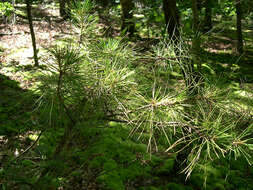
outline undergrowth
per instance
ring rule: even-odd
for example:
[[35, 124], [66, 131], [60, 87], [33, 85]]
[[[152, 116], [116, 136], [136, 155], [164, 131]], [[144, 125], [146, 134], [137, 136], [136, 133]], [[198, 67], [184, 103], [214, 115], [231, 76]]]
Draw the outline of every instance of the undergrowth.
[[[44, 59], [47, 63], [38, 76], [32, 90], [20, 91], [26, 102], [32, 101], [32, 105], [27, 106], [30, 110], [29, 114], [22, 113], [30, 123], [23, 123], [19, 130], [11, 124], [5, 123], [5, 128], [1, 128], [1, 135], [13, 132], [15, 137], [22, 134], [19, 141], [11, 140], [16, 144], [11, 146], [4, 136], [1, 140], [6, 147], [15, 147], [15, 155], [8, 152], [1, 153], [1, 160], [4, 164], [0, 169], [1, 189], [110, 189], [114, 190], [127, 189], [190, 189], [253, 189], [251, 181], [253, 176], [252, 163], [253, 138], [252, 105], [252, 95], [246, 87], [239, 90], [238, 85], [231, 89], [219, 86], [222, 81], [209, 76], [215, 73], [207, 64], [201, 75], [201, 82], [193, 85], [198, 90], [198, 94], [189, 93], [189, 87], [187, 81], [196, 77], [189, 68], [193, 68], [188, 50], [188, 46], [182, 43], [177, 47], [171, 42], [164, 40], [152, 48], [145, 56], [125, 43], [123, 39], [105, 39], [96, 37], [95, 33], [91, 33], [97, 20], [90, 15], [91, 7], [86, 3], [78, 3], [75, 11], [72, 16], [79, 35], [72, 38], [72, 43], [60, 43], [48, 49], [48, 56]], [[11, 104], [9, 99], [1, 100], [1, 120], [8, 120], [8, 112], [14, 112], [23, 108], [23, 104], [10, 105], [12, 110], [3, 109], [6, 103]], [[19, 89], [18, 85], [0, 76], [5, 94], [0, 95], [9, 96], [9, 89]], [[181, 51], [181, 57], [176, 56], [175, 50]], [[29, 147], [26, 151], [22, 147]], [[247, 101], [247, 105], [242, 104]]]

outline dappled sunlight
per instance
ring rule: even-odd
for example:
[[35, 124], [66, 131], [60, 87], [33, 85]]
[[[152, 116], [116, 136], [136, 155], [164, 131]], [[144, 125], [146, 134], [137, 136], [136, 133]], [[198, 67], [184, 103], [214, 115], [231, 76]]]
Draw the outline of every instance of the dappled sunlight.
[[[108, 0], [100, 1], [87, 0], [71, 2], [46, 0], [42, 1], [19, 1], [13, 8], [10, 0], [0, 3], [0, 49], [0, 189], [11, 189], [106, 190], [168, 190], [185, 189], [189, 190], [238, 189], [253, 189], [253, 138], [253, 45], [251, 15], [242, 16], [242, 48], [238, 46], [240, 27], [239, 6], [228, 0], [211, 3], [207, 0], [199, 5], [197, 0], [187, 1], [134, 1], [128, 0], [112, 1]], [[251, 11], [243, 3], [242, 11]], [[13, 13], [14, 7], [16, 11], [16, 21]]]

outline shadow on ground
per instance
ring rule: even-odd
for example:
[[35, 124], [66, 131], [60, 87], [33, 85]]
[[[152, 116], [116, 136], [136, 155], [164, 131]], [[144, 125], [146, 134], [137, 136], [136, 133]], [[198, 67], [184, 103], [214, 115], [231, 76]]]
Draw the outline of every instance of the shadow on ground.
[[19, 87], [20, 84], [16, 81], [12, 80], [8, 77], [4, 75], [0, 74], [0, 127], [0, 135], [8, 135], [12, 134], [14, 135], [19, 134], [25, 132], [31, 128], [32, 127], [30, 118], [30, 114], [32, 110], [33, 102], [35, 101], [35, 97], [30, 91], [26, 90], [23, 89]]

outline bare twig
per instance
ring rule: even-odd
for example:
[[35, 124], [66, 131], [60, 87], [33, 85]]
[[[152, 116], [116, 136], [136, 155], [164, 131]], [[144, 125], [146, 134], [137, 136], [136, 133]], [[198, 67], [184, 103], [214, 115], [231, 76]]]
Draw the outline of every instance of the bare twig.
[[12, 161], [16, 160], [25, 154], [35, 146], [39, 140], [44, 131], [42, 130], [35, 141], [32, 143], [34, 144], [32, 144], [27, 148]]

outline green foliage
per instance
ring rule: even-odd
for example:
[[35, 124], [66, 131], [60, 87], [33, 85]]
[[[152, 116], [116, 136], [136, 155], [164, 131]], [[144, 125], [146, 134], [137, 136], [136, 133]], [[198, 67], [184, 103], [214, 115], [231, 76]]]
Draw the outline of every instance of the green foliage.
[[234, 16], [236, 15], [234, 3], [233, 1], [229, 1], [227, 0], [222, 3], [221, 4], [220, 10], [222, 11], [221, 13], [225, 15], [223, 16]]
[[149, 0], [140, 0], [140, 4], [136, 4], [136, 14], [134, 14], [134, 20], [136, 25], [136, 29], [142, 37], [146, 38], [146, 37], [150, 38], [162, 36], [160, 30], [164, 28], [164, 14], [160, 8], [162, 3], [161, 1], [156, 1], [151, 3]]
[[8, 17], [12, 15], [11, 14], [14, 12], [14, 8], [12, 4], [8, 2], [0, 2], [0, 15], [2, 15], [3, 17], [3, 15]]
[[[204, 85], [196, 96], [188, 96], [184, 81], [182, 70], [190, 77], [196, 77], [190, 69], [190, 55], [187, 43], [180, 42], [176, 45], [167, 39], [151, 46], [148, 52], [141, 52], [132, 47], [133, 43], [126, 44], [127, 39], [109, 38], [105, 39], [97, 35], [94, 29], [97, 23], [96, 15], [92, 13], [94, 7], [91, 1], [75, 2], [71, 8], [71, 20], [79, 31], [78, 39], [74, 37], [67, 43], [59, 44], [48, 49], [47, 64], [40, 74], [34, 91], [37, 101], [29, 95], [29, 101], [34, 103], [33, 112], [19, 114], [23, 120], [17, 116], [24, 106], [22, 104], [14, 105], [13, 99], [21, 100], [19, 96], [11, 96], [17, 92], [7, 93], [10, 89], [18, 89], [18, 83], [0, 78], [1, 93], [0, 98], [0, 125], [4, 125], [0, 130], [1, 135], [14, 135], [22, 133], [22, 140], [14, 143], [16, 149], [28, 147], [37, 139], [38, 130], [45, 131], [35, 146], [31, 148], [24, 157], [16, 158], [10, 154], [6, 162], [2, 152], [0, 160], [6, 165], [0, 168], [1, 188], [7, 189], [37, 187], [41, 189], [55, 189], [59, 188], [70, 189], [90, 189], [92, 184], [96, 185], [93, 189], [183, 189], [221, 189], [253, 189], [251, 182], [253, 173], [252, 167], [248, 165], [252, 163], [252, 109], [251, 86], [243, 88], [241, 83], [232, 80], [238, 77], [240, 68], [229, 55], [219, 55], [218, 60], [213, 53], [207, 59], [212, 62], [203, 64]], [[140, 2], [147, 6], [140, 10], [141, 14], [136, 16], [140, 28], [152, 29], [151, 33], [143, 31], [143, 36], [155, 37], [158, 33], [153, 28], [161, 28], [163, 17], [160, 9], [161, 1], [152, 2], [148, 0]], [[191, 14], [189, 1], [178, 1], [184, 17], [182, 22], [187, 23], [185, 27], [191, 34]], [[224, 7], [229, 6], [224, 12], [229, 15], [233, 13], [231, 1], [222, 1]], [[214, 80], [221, 72], [226, 72], [224, 79]], [[24, 120], [31, 123], [32, 127], [25, 127]], [[213, 62], [219, 61], [220, 66], [215, 67]], [[224, 67], [226, 63], [234, 63], [230, 66]], [[180, 171], [186, 175], [179, 175]]]
[[94, 33], [96, 20], [94, 14], [91, 14], [91, 9], [92, 11], [93, 6], [92, 2], [89, 0], [85, 1], [80, 1], [72, 2], [72, 4], [70, 8], [70, 10], [72, 22], [80, 31], [79, 30], [80, 39], [78, 39], [82, 42], [83, 40], [87, 40], [87, 38], [91, 37], [88, 35], [92, 35]]
[[[107, 106], [108, 104], [113, 111], [113, 107], [116, 106], [118, 101], [131, 95], [131, 92], [135, 90], [134, 73], [125, 66], [126, 58], [121, 58], [123, 46], [115, 43], [110, 40], [107, 42], [102, 41], [98, 46], [100, 51], [106, 54], [101, 53], [101, 56], [94, 56], [96, 49], [82, 49], [72, 46], [57, 46], [50, 50], [49, 51], [53, 58], [52, 63], [51, 61], [47, 72], [40, 77], [41, 83], [38, 87], [38, 93], [42, 95], [37, 104], [42, 112], [41, 119], [46, 119], [49, 125], [55, 126], [60, 125], [59, 120], [63, 113], [71, 110], [71, 114], [75, 119], [85, 121], [86, 119], [91, 120], [91, 118], [98, 121], [102, 119], [108, 110]], [[58, 106], [62, 104], [65, 106], [64, 110]], [[81, 52], [85, 52], [86, 56], [81, 56]], [[112, 56], [113, 57], [108, 57], [108, 53]], [[113, 52], [107, 52], [108, 50]]]
[[[140, 80], [137, 86], [135, 72], [129, 68], [134, 60], [133, 53], [127, 46], [118, 40], [100, 40], [97, 44], [83, 42], [80, 47], [75, 45], [70, 46], [56, 47], [49, 51], [54, 58], [50, 64], [48, 72], [43, 76], [39, 88], [39, 93], [43, 95], [37, 105], [45, 105], [44, 113], [48, 114], [43, 118], [48, 118], [49, 125], [58, 126], [76, 127], [76, 121], [80, 122], [82, 126], [93, 125], [103, 124], [106, 119], [114, 119], [128, 123], [131, 129], [131, 136], [140, 140], [147, 144], [147, 150], [150, 154], [165, 148], [160, 146], [157, 142], [163, 142], [162, 146], [167, 146], [166, 152], [173, 155], [184, 151], [186, 167], [182, 170], [188, 178], [194, 169], [204, 170], [205, 174], [210, 174], [214, 170], [208, 169], [207, 164], [215, 159], [222, 157], [234, 157], [243, 156], [251, 164], [251, 139], [252, 129], [249, 125], [243, 130], [239, 130], [234, 118], [230, 116], [231, 112], [223, 107], [224, 103], [219, 100], [213, 90], [203, 88], [200, 97], [196, 97], [191, 100], [180, 92], [176, 92], [171, 96], [167, 90], [162, 89], [156, 81], [160, 76], [160, 66], [153, 67], [153, 73], [152, 84], [143, 88]], [[154, 57], [158, 57], [167, 61], [174, 56], [175, 47], [171, 49], [171, 44], [162, 43], [161, 49], [154, 49]], [[90, 163], [95, 167], [104, 167], [105, 171], [110, 171], [113, 167], [117, 167], [117, 163], [111, 159], [99, 158]], [[164, 174], [165, 170], [171, 171], [174, 166], [174, 160], [168, 160], [158, 172]], [[124, 174], [112, 172], [109, 176], [103, 175], [100, 180], [114, 179], [114, 176], [121, 175], [124, 180]], [[103, 139], [104, 144], [113, 144], [118, 138], [111, 137]], [[109, 153], [124, 161], [123, 153], [119, 152]], [[99, 153], [107, 148], [101, 145], [95, 152]], [[114, 182], [108, 182], [107, 185], [113, 185], [120, 179], [116, 178]], [[117, 187], [122, 188], [121, 181]], [[180, 49], [183, 55], [185, 50]]]

